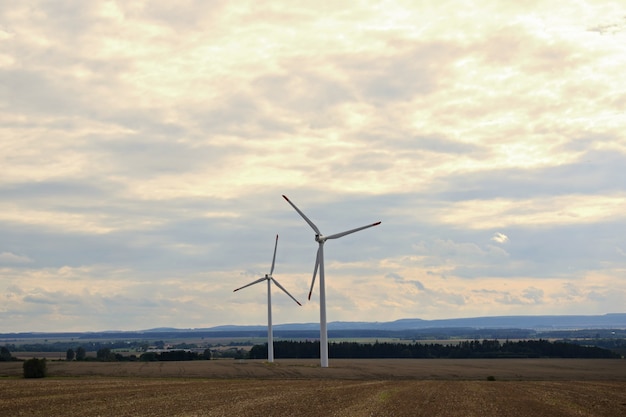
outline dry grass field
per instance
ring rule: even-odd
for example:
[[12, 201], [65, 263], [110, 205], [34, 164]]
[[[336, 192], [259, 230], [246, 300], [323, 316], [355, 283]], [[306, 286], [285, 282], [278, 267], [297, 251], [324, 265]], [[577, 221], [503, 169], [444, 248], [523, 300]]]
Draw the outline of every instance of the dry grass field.
[[[0, 416], [7, 416], [283, 416], [550, 416], [626, 416], [626, 360], [509, 359], [503, 360], [331, 360], [331, 368], [321, 370], [317, 360], [279, 360], [274, 364], [258, 361], [238, 361], [152, 362], [148, 363], [48, 362], [48, 378], [36, 380], [22, 379], [21, 363], [0, 363]], [[492, 375], [496, 381], [487, 381]]]

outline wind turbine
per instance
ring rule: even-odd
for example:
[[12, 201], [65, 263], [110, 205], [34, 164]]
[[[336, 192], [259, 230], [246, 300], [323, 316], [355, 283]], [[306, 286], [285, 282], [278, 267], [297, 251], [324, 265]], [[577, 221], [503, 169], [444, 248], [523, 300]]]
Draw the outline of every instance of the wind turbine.
[[234, 290], [234, 292], [261, 282], [267, 281], [267, 291], [268, 325], [268, 362], [274, 362], [273, 338], [272, 321], [271, 296], [271, 282], [272, 282], [283, 291], [299, 305], [302, 305], [276, 280], [272, 276], [274, 270], [275, 264], [278, 235], [276, 235], [276, 239], [273, 258], [270, 273], [261, 278], [241, 287]]
[[326, 236], [322, 234], [314, 223], [294, 204], [283, 194], [283, 198], [293, 207], [315, 232], [315, 239], [318, 243], [318, 247], [312, 281], [308, 298], [310, 300], [318, 269], [319, 267], [320, 283], [320, 353], [321, 367], [328, 367], [328, 343], [327, 330], [326, 307], [325, 282], [324, 261], [324, 243], [329, 239], [336, 239], [355, 232], [381, 224], [380, 220], [375, 223], [353, 229], [343, 232]]

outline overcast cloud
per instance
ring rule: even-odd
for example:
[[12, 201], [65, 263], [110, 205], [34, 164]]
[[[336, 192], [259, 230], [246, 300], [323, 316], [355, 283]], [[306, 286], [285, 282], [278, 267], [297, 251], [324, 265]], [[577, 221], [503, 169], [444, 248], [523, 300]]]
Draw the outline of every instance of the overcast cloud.
[[623, 312], [626, 295], [626, 5], [623, 1], [529, 2], [477, 1], [471, 6], [450, 2], [419, 2], [179, 1], [0, 1], [0, 332], [208, 327], [225, 324], [265, 324], [265, 287], [260, 285], [235, 293], [231, 291], [269, 272], [275, 235], [280, 235], [274, 276], [304, 305], [300, 307], [278, 291], [273, 298], [275, 323], [319, 321], [318, 291], [305, 303], [317, 249], [312, 230], [280, 196], [284, 193], [328, 235], [381, 220], [382, 225], [330, 242], [325, 246], [329, 321], [389, 321], [402, 318], [436, 319], [490, 315], [597, 314]]

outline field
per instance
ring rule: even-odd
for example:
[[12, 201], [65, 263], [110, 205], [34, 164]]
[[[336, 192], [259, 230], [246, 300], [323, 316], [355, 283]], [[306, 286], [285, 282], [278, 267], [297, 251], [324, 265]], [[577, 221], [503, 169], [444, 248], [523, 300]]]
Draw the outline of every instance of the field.
[[0, 416], [304, 416], [617, 416], [626, 415], [626, 360], [538, 359], [512, 360], [400, 360], [331, 360], [331, 368], [321, 370], [317, 360], [279, 360], [274, 364], [258, 361], [240, 361], [224, 360], [181, 362], [117, 363], [48, 361], [49, 378], [36, 380], [22, 379], [21, 363], [0, 363]]

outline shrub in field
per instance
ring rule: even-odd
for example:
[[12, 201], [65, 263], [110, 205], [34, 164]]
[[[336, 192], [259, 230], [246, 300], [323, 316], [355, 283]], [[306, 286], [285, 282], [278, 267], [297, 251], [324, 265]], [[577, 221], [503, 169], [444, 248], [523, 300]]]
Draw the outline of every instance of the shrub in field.
[[42, 378], [46, 376], [47, 369], [46, 364], [46, 358], [41, 359], [34, 358], [26, 360], [23, 365], [24, 378]]

